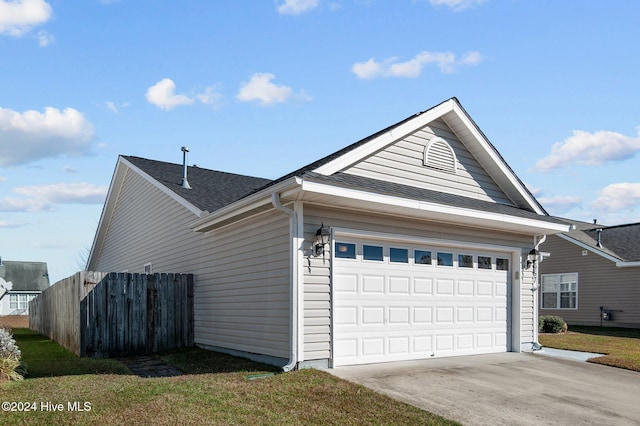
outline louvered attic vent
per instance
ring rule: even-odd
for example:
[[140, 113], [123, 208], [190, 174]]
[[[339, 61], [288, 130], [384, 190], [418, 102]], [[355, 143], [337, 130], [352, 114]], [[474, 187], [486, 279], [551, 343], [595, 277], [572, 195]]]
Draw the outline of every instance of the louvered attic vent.
[[428, 142], [425, 148], [423, 161], [425, 166], [452, 173], [456, 173], [457, 168], [456, 166], [457, 160], [454, 152], [450, 145], [442, 138], [434, 138]]

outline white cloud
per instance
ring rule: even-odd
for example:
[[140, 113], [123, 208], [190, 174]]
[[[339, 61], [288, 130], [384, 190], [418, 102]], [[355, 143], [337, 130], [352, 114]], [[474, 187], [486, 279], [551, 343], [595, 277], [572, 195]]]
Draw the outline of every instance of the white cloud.
[[40, 30], [37, 35], [38, 43], [40, 47], [45, 47], [54, 42], [54, 36], [43, 30]]
[[54, 205], [63, 204], [102, 204], [106, 196], [108, 188], [104, 186], [99, 186], [87, 183], [59, 183], [49, 185], [17, 187], [12, 190], [17, 194], [23, 196], [23, 198], [13, 197], [6, 197], [0, 200], [0, 211], [9, 212], [33, 212], [50, 210]]
[[21, 227], [27, 225], [23, 222], [12, 222], [0, 220], [0, 228], [14, 228]]
[[298, 15], [309, 11], [317, 7], [319, 3], [319, 0], [284, 0], [284, 2], [278, 6], [278, 13], [285, 15]]
[[0, 0], [0, 34], [8, 35], [18, 37], [24, 36], [34, 27], [42, 24], [46, 22], [51, 18], [52, 12], [51, 6], [45, 0], [20, 0], [14, 1]]
[[612, 212], [640, 207], [640, 183], [627, 183], [617, 183], [611, 184], [599, 191], [599, 197], [593, 201], [592, 206], [595, 210], [606, 212]]
[[113, 102], [111, 101], [106, 101], [105, 104], [108, 109], [117, 114], [119, 112], [117, 108]]
[[76, 169], [69, 165], [65, 165], [63, 168], [63, 171], [66, 173], [70, 174], [77, 173], [77, 169]]
[[277, 86], [270, 81], [276, 77], [272, 74], [268, 73], [255, 73], [249, 81], [243, 84], [236, 98], [241, 101], [246, 102], [255, 101], [259, 101], [264, 105], [281, 102], [283, 102], [289, 98], [293, 93], [292, 88], [285, 86]]
[[542, 205], [545, 209], [551, 212], [556, 215], [560, 215], [568, 212], [577, 207], [580, 207], [582, 202], [580, 197], [570, 196], [557, 196], [553, 197], [542, 197], [537, 199]]
[[30, 163], [44, 158], [57, 157], [64, 155], [71, 156], [87, 155], [90, 151], [92, 141], [95, 139], [93, 126], [82, 113], [72, 108], [61, 110], [51, 107], [46, 107], [43, 113], [33, 110], [26, 111], [22, 113], [8, 109], [0, 108], [0, 166], [12, 166]]
[[0, 182], [4, 182], [8, 180], [9, 179], [5, 177], [1, 177], [0, 175]]
[[459, 60], [453, 52], [436, 52], [422, 51], [413, 58], [404, 62], [399, 62], [397, 57], [388, 58], [380, 62], [375, 60], [375, 58], [371, 58], [365, 62], [355, 63], [350, 70], [360, 79], [371, 79], [383, 77], [415, 78], [420, 75], [424, 67], [431, 64], [437, 65], [442, 73], [447, 74], [457, 71], [459, 66], [470, 66], [479, 64], [483, 58], [479, 52], [473, 51], [466, 52]]
[[545, 172], [571, 164], [600, 165], [616, 161], [622, 161], [634, 157], [640, 150], [640, 131], [638, 137], [631, 137], [609, 131], [599, 131], [595, 133], [589, 133], [585, 131], [576, 130], [571, 137], [566, 138], [563, 142], [556, 143], [552, 146], [551, 154], [543, 158], [536, 163], [533, 169], [537, 171]]
[[220, 105], [222, 99], [222, 95], [217, 92], [218, 84], [213, 86], [205, 87], [204, 91], [196, 95], [197, 99], [203, 104], [212, 105], [216, 107]]
[[193, 104], [195, 100], [185, 95], [175, 94], [175, 84], [170, 78], [164, 78], [149, 88], [146, 93], [146, 98], [150, 103], [155, 105], [159, 108], [167, 110], [170, 110], [177, 106]]
[[461, 11], [476, 6], [480, 5], [487, 0], [429, 0], [430, 3], [435, 6], [445, 6], [451, 8], [455, 12]]

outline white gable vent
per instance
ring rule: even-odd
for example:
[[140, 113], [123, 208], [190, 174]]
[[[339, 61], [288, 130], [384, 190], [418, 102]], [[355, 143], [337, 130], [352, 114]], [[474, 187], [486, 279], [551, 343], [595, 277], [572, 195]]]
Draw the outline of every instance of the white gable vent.
[[424, 152], [424, 157], [423, 161], [425, 166], [452, 173], [456, 173], [457, 168], [456, 165], [457, 162], [455, 154], [451, 146], [443, 139], [438, 137], [429, 141], [426, 146]]

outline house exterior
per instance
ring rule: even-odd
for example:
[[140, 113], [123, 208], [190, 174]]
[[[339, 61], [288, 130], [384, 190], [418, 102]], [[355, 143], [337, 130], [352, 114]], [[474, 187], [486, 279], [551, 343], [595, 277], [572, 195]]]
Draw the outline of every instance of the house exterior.
[[539, 299], [539, 315], [556, 315], [561, 317], [570, 325], [579, 325], [625, 327], [640, 328], [640, 223], [609, 226], [579, 222], [572, 222], [572, 231], [549, 236], [541, 246], [542, 250], [552, 255], [540, 263], [541, 285]]
[[[181, 187], [183, 166], [134, 157], [119, 157], [88, 263], [88, 269], [99, 271], [169, 271], [195, 274], [195, 342], [200, 347], [240, 355], [281, 366], [286, 370], [304, 367], [326, 368], [343, 365], [509, 351], [531, 351], [537, 340], [537, 312], [533, 268], [526, 269], [522, 258], [548, 234], [569, 230], [567, 225], [547, 214], [506, 163], [454, 97], [430, 109], [410, 117], [307, 166], [272, 181], [187, 166], [190, 189]], [[326, 244], [316, 242], [317, 235], [328, 239]]]
[[46, 262], [36, 262], [6, 261], [2, 260], [0, 263], [0, 316], [9, 315], [28, 315], [29, 311], [29, 301], [38, 295], [50, 285], [47, 266]]

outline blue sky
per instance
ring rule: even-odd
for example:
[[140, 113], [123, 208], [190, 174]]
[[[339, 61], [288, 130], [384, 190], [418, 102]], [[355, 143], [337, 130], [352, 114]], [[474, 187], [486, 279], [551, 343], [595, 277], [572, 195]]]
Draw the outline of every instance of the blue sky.
[[81, 269], [99, 220], [105, 196], [119, 153], [181, 163], [181, 145], [191, 147], [189, 162], [208, 168], [268, 178], [278, 177], [455, 95], [509, 164], [551, 214], [612, 225], [640, 221], [640, 109], [639, 1], [537, 0], [251, 0], [226, 1], [86, 0], [77, 3], [59, 0], [0, 0], [0, 211], [0, 256], [7, 260], [47, 261], [52, 283]]

